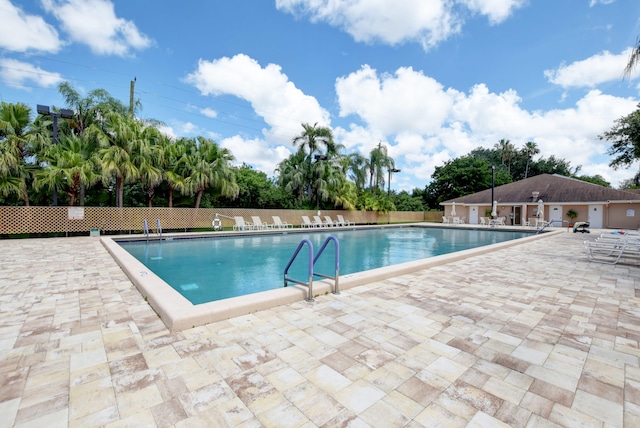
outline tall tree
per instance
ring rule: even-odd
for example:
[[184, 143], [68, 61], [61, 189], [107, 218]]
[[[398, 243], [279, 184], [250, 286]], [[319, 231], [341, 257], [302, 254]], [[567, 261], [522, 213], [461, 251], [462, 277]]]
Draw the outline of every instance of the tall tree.
[[534, 142], [527, 142], [524, 147], [523, 150], [523, 154], [525, 155], [526, 159], [526, 166], [524, 178], [526, 179], [528, 176], [529, 171], [529, 167], [532, 157], [540, 153], [540, 151], [536, 143]]
[[640, 63], [640, 37], [637, 37], [635, 46], [632, 49], [628, 62], [623, 72], [623, 76], [627, 78], [631, 75], [638, 63]]
[[304, 130], [301, 134], [293, 138], [293, 146], [299, 146], [301, 150], [306, 154], [306, 162], [307, 166], [305, 176], [308, 201], [311, 202], [317, 199], [318, 189], [312, 186], [317, 177], [314, 174], [319, 166], [314, 166], [314, 161], [326, 160], [336, 155], [338, 151], [338, 147], [333, 139], [333, 134], [330, 128], [319, 126], [316, 122], [313, 126], [303, 122], [302, 126]]
[[100, 167], [103, 173], [103, 181], [108, 181], [111, 177], [115, 177], [116, 199], [116, 207], [123, 207], [123, 196], [124, 184], [140, 178], [141, 148], [151, 141], [155, 141], [159, 134], [156, 128], [147, 125], [136, 119], [113, 112], [109, 112], [106, 116], [104, 123], [99, 125], [95, 124], [91, 127], [90, 134], [96, 138], [102, 148], [98, 151], [101, 161]]
[[199, 208], [203, 193], [208, 188], [213, 188], [219, 195], [229, 197], [236, 197], [238, 194], [238, 189], [233, 172], [230, 166], [230, 162], [234, 159], [230, 151], [224, 148], [219, 147], [214, 141], [201, 137], [197, 137], [197, 144], [196, 141], [189, 145], [187, 156], [184, 160], [186, 168], [189, 172], [185, 180], [185, 188], [187, 193], [191, 195], [195, 195], [195, 208]]
[[507, 165], [507, 171], [510, 175], [511, 171], [511, 162], [515, 153], [515, 149], [513, 145], [509, 140], [501, 139], [495, 146], [496, 149], [500, 150], [501, 154], [501, 163], [503, 166]]
[[[622, 167], [628, 168], [635, 162], [640, 159], [640, 103], [637, 110], [624, 117], [617, 119], [614, 125], [610, 130], [599, 136], [599, 139], [608, 141], [613, 145], [606, 151], [610, 155], [615, 157], [609, 164], [615, 169]], [[640, 184], [640, 171], [634, 177], [635, 184]]]
[[27, 189], [27, 181], [30, 175], [28, 166], [26, 165], [25, 158], [28, 154], [27, 145], [27, 130], [31, 120], [31, 110], [26, 104], [20, 103], [15, 104], [0, 102], [0, 194], [6, 197], [13, 194], [21, 198], [25, 206], [29, 206], [29, 199]]
[[94, 156], [95, 151], [90, 148], [86, 138], [75, 135], [61, 138], [58, 144], [50, 146], [45, 155], [46, 165], [35, 173], [34, 186], [37, 190], [44, 187], [50, 190], [56, 187], [66, 192], [69, 198], [69, 205], [74, 206], [79, 198], [81, 188], [85, 186], [89, 187], [96, 183], [101, 177], [96, 168]]

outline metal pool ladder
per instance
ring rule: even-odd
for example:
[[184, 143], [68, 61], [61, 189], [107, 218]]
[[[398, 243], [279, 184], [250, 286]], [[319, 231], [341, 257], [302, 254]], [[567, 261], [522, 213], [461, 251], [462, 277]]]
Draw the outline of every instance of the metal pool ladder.
[[[291, 282], [308, 287], [308, 295], [306, 300], [310, 302], [314, 301], [313, 290], [313, 275], [334, 280], [334, 294], [339, 294], [339, 240], [334, 236], [332, 235], [327, 237], [317, 254], [314, 258], [313, 245], [309, 239], [303, 239], [298, 245], [284, 270], [284, 286], [287, 287], [289, 282]], [[308, 258], [308, 282], [297, 280], [289, 277], [288, 272], [290, 267], [304, 245], [307, 245], [309, 249]], [[334, 276], [314, 272], [314, 268], [315, 264], [330, 241], [335, 242], [335, 271]]]

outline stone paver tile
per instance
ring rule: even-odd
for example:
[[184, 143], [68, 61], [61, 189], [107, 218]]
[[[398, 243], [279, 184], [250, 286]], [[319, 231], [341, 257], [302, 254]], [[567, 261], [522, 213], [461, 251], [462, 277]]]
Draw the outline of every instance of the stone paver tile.
[[368, 408], [374, 403], [384, 397], [385, 393], [369, 383], [363, 380], [359, 380], [343, 388], [333, 395], [335, 399], [347, 408], [356, 414], [359, 414], [363, 411]]
[[68, 425], [68, 412], [67, 408], [64, 408], [52, 413], [41, 414], [36, 418], [23, 423], [17, 423], [13, 426], [16, 428], [38, 428], [42, 427], [53, 428], [66, 428]]
[[556, 403], [553, 407], [549, 420], [558, 424], [564, 427], [603, 427], [603, 421], [588, 415]]
[[506, 382], [496, 378], [490, 378], [483, 386], [481, 389], [503, 400], [508, 401], [514, 404], [519, 404], [522, 398], [527, 391], [526, 389], [519, 388]]
[[453, 399], [462, 402], [490, 415], [494, 414], [502, 404], [503, 400], [494, 395], [461, 381], [457, 381], [444, 392]]
[[13, 426], [18, 410], [20, 403], [20, 398], [15, 398], [4, 401], [0, 401], [0, 415], [2, 415], [2, 418], [0, 418], [0, 427], [4, 428]]
[[556, 386], [569, 391], [575, 391], [578, 385], [579, 379], [564, 374], [560, 372], [535, 365], [530, 365], [525, 373], [526, 374], [534, 378]]
[[156, 385], [150, 385], [140, 389], [126, 391], [116, 394], [116, 398], [118, 406], [118, 410], [121, 417], [126, 417], [140, 411], [140, 410], [150, 408], [164, 401]]
[[306, 416], [298, 409], [285, 400], [275, 407], [257, 414], [256, 417], [265, 427], [274, 427], [278, 426], [296, 428], [301, 427], [309, 422]]
[[412, 419], [423, 410], [425, 407], [414, 400], [401, 393], [397, 391], [391, 391], [382, 399], [387, 403], [400, 412], [410, 420]]
[[69, 403], [69, 419], [73, 420], [117, 406], [116, 405], [115, 392], [109, 377], [99, 380], [76, 386], [70, 388]]
[[306, 381], [307, 379], [296, 371], [288, 367], [286, 367], [278, 371], [266, 376], [270, 383], [277, 389], [282, 392], [284, 392]]
[[624, 402], [613, 402], [598, 396], [589, 393], [582, 390], [578, 390], [575, 395], [572, 409], [602, 421], [611, 426], [623, 426], [623, 417], [624, 411], [623, 406]]
[[174, 346], [165, 346], [160, 348], [144, 351], [143, 354], [147, 364], [151, 368], [160, 367], [166, 364], [171, 364], [180, 361], [180, 357], [173, 347]]
[[448, 410], [435, 403], [433, 403], [428, 406], [419, 414], [415, 417], [415, 421], [421, 424], [423, 427], [446, 428], [467, 427], [468, 421], [456, 414], [452, 413]]
[[396, 427], [404, 427], [410, 420], [407, 416], [387, 402], [383, 401], [376, 401], [368, 408], [359, 414], [359, 417], [364, 421], [373, 427], [378, 426], [383, 426], [391, 428]]
[[347, 378], [326, 365], [322, 365], [303, 375], [308, 379], [308, 380], [330, 394], [333, 394], [351, 384], [353, 382]]
[[178, 399], [171, 399], [158, 404], [150, 408], [153, 417], [157, 426], [172, 426], [189, 417], [184, 410]]
[[423, 381], [416, 377], [412, 377], [403, 382], [396, 390], [416, 402], [424, 406], [427, 406], [442, 393], [443, 389], [437, 388]]
[[427, 366], [425, 370], [426, 370], [450, 382], [453, 382], [461, 376], [468, 368], [467, 366], [457, 363], [447, 358], [440, 357]]
[[117, 421], [107, 424], [105, 428], [117, 428], [140, 427], [152, 427], [156, 426], [155, 421], [150, 409], [144, 409], [140, 411], [122, 418]]
[[466, 428], [511, 428], [511, 426], [483, 412], [479, 411], [474, 416], [468, 424]]

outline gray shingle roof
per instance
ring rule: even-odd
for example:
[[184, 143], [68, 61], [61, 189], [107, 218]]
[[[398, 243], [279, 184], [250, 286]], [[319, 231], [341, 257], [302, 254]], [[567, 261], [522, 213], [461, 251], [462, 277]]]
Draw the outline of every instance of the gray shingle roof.
[[[494, 199], [502, 204], [516, 204], [535, 203], [540, 198], [546, 203], [574, 203], [620, 201], [635, 201], [640, 202], [640, 195], [633, 192], [609, 188], [576, 179], [554, 174], [542, 174], [516, 182], [494, 187]], [[445, 201], [442, 204], [458, 203], [469, 204], [491, 204], [491, 188], [473, 194]], [[535, 200], [532, 192], [540, 192]]]

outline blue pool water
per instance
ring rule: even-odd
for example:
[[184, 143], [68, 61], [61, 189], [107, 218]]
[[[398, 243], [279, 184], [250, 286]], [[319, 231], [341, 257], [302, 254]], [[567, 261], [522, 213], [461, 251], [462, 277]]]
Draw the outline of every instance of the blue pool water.
[[[435, 228], [404, 227], [398, 228], [354, 230], [333, 230], [311, 233], [280, 233], [265, 235], [148, 241], [118, 242], [122, 247], [191, 302], [197, 304], [284, 287], [283, 271], [300, 241], [306, 238], [312, 242], [314, 250], [318, 251], [327, 237], [332, 235], [339, 239], [340, 257], [340, 275], [344, 275], [421, 259], [462, 250], [520, 238], [530, 234], [523, 232]], [[304, 247], [289, 270], [290, 278], [306, 281], [308, 276], [308, 249]], [[334, 276], [335, 245], [330, 242], [315, 267], [314, 271]]]

